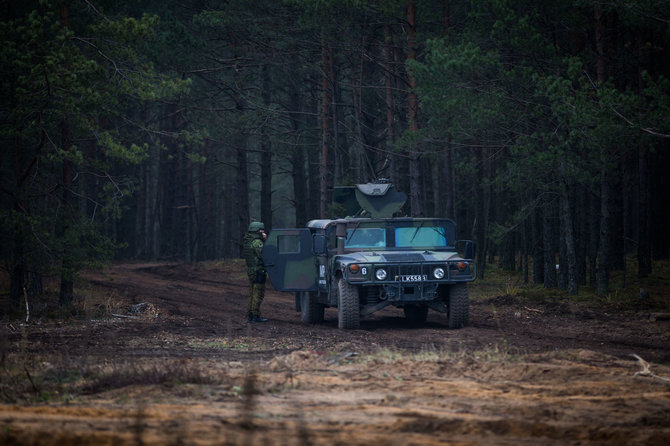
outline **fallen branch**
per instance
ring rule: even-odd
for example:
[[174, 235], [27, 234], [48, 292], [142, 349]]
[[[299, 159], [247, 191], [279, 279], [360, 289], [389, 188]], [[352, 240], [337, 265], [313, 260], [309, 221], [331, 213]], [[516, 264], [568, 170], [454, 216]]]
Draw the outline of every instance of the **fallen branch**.
[[654, 378], [666, 382], [670, 382], [670, 378], [657, 375], [650, 370], [650, 364], [639, 356], [633, 353], [629, 356], [635, 357], [642, 368], [642, 370], [635, 373], [633, 377], [641, 376]]
[[524, 307], [527, 311], [531, 311], [539, 313], [543, 313], [543, 311], [539, 309], [532, 308], [525, 306]]
[[133, 319], [139, 319], [139, 317], [137, 316], [125, 315], [112, 313], [111, 315], [114, 317], [120, 318]]

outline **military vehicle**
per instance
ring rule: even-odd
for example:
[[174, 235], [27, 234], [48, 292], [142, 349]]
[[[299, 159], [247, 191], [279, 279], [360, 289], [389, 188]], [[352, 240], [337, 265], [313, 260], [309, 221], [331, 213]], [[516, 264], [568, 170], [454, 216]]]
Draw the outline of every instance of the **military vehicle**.
[[325, 308], [330, 307], [338, 309], [338, 327], [342, 329], [358, 329], [362, 318], [390, 305], [403, 308], [406, 319], [413, 324], [425, 323], [429, 308], [445, 314], [448, 328], [460, 328], [467, 324], [469, 307], [467, 283], [476, 279], [476, 266], [473, 259], [474, 245], [470, 240], [455, 241], [455, 222], [445, 218], [422, 218], [394, 217], [406, 200], [406, 194], [396, 191], [391, 183], [385, 180], [348, 187], [335, 188], [334, 201], [352, 213], [353, 217], [309, 221], [305, 228], [285, 229], [273, 229], [265, 242], [262, 255], [271, 283], [277, 291], [295, 291], [296, 307], [305, 323], [318, 323], [323, 321]]

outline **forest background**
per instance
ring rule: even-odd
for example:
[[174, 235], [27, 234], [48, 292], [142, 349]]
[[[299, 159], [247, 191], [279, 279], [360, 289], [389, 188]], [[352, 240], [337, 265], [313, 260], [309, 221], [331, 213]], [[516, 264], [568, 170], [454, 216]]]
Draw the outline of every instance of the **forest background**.
[[263, 220], [268, 228], [301, 226], [311, 219], [339, 215], [340, 210], [330, 205], [333, 188], [386, 177], [409, 196], [404, 215], [448, 217], [457, 221], [458, 238], [475, 240], [480, 276], [492, 262], [505, 269], [522, 271], [526, 281], [575, 293], [587, 283], [602, 294], [610, 290], [610, 272], [634, 264], [640, 277], [651, 274], [653, 261], [670, 257], [670, 1], [666, 0], [369, 0], [185, 0], [178, 2], [121, 0], [6, 1], [2, 1], [0, 68], [2, 76], [0, 210], [0, 256], [10, 279], [9, 310], [18, 308], [23, 293], [40, 293], [44, 277], [59, 277], [61, 305], [72, 304], [76, 272], [115, 258], [193, 261], [239, 257], [242, 236], [250, 220]]

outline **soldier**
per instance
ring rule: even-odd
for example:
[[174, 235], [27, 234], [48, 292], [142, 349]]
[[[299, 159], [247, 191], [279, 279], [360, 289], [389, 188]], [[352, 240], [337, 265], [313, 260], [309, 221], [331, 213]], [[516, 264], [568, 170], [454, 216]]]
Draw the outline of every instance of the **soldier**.
[[264, 298], [266, 273], [261, 256], [261, 252], [264, 242], [267, 237], [264, 231], [264, 224], [261, 222], [251, 222], [244, 237], [243, 257], [246, 261], [250, 292], [248, 306], [248, 322], [252, 323], [261, 322], [266, 322], [269, 320], [260, 316], [260, 306]]

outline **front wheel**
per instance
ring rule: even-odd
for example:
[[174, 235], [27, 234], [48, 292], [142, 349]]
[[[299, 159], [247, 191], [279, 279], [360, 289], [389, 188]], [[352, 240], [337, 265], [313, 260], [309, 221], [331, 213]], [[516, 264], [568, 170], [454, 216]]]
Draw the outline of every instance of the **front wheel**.
[[314, 324], [323, 322], [324, 318], [324, 305], [316, 302], [314, 292], [304, 291], [299, 293], [300, 298], [301, 316], [304, 323]]
[[469, 303], [469, 298], [467, 284], [464, 283], [449, 285], [448, 301], [446, 302], [448, 307], [448, 327], [453, 329], [465, 327], [468, 323]]
[[360, 303], [358, 290], [355, 286], [348, 283], [344, 278], [340, 277], [337, 282], [338, 288], [338, 328], [343, 329], [358, 329], [360, 326]]

